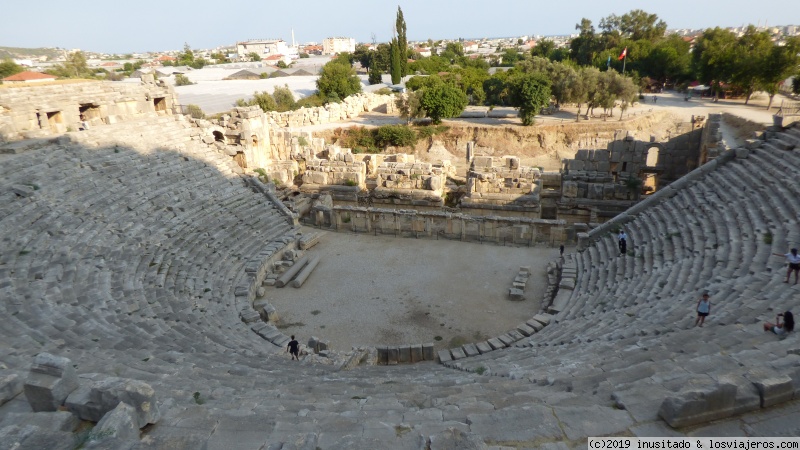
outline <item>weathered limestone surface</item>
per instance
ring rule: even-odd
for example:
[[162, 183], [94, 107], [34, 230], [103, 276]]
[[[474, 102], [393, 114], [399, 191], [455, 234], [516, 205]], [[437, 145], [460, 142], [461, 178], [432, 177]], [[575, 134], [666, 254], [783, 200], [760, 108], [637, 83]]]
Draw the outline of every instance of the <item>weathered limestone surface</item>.
[[40, 353], [34, 360], [24, 386], [25, 395], [34, 412], [45, 411], [55, 411], [63, 404], [68, 395], [78, 387], [77, 375], [69, 359], [46, 353]]

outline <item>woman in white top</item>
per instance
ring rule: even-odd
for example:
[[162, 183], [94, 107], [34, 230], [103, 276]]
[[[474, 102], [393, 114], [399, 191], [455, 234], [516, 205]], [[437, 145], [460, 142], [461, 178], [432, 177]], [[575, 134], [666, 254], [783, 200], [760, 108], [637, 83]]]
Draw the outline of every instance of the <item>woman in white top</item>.
[[779, 256], [783, 256], [787, 258], [788, 266], [785, 283], [788, 283], [793, 270], [795, 274], [795, 283], [793, 284], [798, 284], [798, 273], [800, 273], [800, 255], [798, 255], [798, 248], [792, 248], [789, 253], [783, 254], [774, 253], [774, 255]]

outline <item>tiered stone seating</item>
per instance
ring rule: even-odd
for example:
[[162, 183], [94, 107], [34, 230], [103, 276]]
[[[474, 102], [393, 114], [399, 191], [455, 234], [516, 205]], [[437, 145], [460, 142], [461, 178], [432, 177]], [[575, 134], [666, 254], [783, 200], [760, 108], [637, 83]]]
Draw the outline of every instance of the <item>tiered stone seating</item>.
[[[147, 381], [157, 391], [163, 418], [145, 430], [137, 448], [229, 448], [232, 442], [243, 448], [426, 448], [426, 438], [451, 428], [472, 432], [493, 445], [554, 448], [585, 446], [585, 436], [614, 434], [639, 435], [658, 430], [669, 433], [656, 414], [663, 400], [701, 378], [756, 376], [756, 367], [797, 378], [797, 338], [782, 340], [761, 331], [758, 322], [793, 304], [797, 287], [782, 283], [781, 259], [766, 256], [800, 240], [793, 214], [800, 209], [794, 171], [777, 185], [763, 170], [788, 170], [799, 162], [798, 153], [759, 148], [746, 159], [733, 160], [656, 206], [647, 207], [623, 225], [630, 236], [629, 256], [618, 256], [615, 234], [605, 229], [586, 251], [567, 256], [564, 266], [577, 273], [573, 290], [557, 313], [555, 322], [509, 347], [449, 362], [447, 367], [431, 363], [399, 366], [377, 366], [337, 372], [329, 365], [290, 361], [240, 321], [236, 287], [249, 263], [294, 236], [290, 221], [262, 196], [246, 188], [226, 157], [201, 144], [194, 129], [170, 118], [150, 119], [72, 134], [73, 143], [63, 139], [16, 155], [0, 155], [0, 314], [0, 370], [23, 374], [36, 353], [46, 351], [70, 358], [80, 375], [99, 373]], [[713, 311], [705, 328], [692, 328], [696, 298], [704, 288], [712, 292]], [[22, 395], [0, 407], [0, 432], [5, 412], [30, 410]], [[773, 234], [772, 245], [763, 240], [767, 230]], [[748, 430], [757, 430], [756, 419], [748, 421]], [[750, 173], [761, 182], [760, 188], [747, 178]], [[146, 146], [157, 135], [161, 146]]]
[[[784, 284], [784, 261], [771, 253], [785, 253], [789, 247], [800, 246], [796, 212], [800, 209], [800, 150], [784, 150], [770, 143], [788, 134], [797, 135], [797, 129], [772, 136], [761, 147], [718, 166], [661, 202], [630, 216], [628, 220], [594, 231], [594, 242], [584, 251], [566, 257], [577, 262], [577, 284], [566, 305], [558, 307], [557, 321], [513, 348], [446, 363], [451, 367], [529, 380], [538, 384], [559, 386], [600, 399], [613, 393], [622, 407], [633, 406], [653, 421], [663, 399], [677, 392], [662, 380], [673, 377], [688, 383], [699, 375], [714, 377], [739, 375], [765, 368], [794, 378], [795, 387], [800, 385], [800, 361], [787, 350], [797, 351], [797, 336], [781, 341], [761, 329], [760, 322], [773, 319], [776, 313], [793, 307], [798, 294], [797, 286]], [[697, 298], [707, 289], [712, 294], [712, 313], [704, 328], [693, 328]], [[616, 250], [616, 227], [624, 227], [629, 236], [629, 255], [621, 258]], [[768, 347], [771, 354], [752, 349]]]

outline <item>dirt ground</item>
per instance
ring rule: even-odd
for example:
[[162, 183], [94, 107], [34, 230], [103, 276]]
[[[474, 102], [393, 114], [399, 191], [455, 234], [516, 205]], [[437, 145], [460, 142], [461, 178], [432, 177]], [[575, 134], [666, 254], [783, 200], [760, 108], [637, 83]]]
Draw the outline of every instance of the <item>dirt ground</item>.
[[[335, 350], [346, 350], [359, 345], [397, 345], [433, 342], [439, 349], [493, 337], [514, 328], [537, 313], [546, 285], [545, 271], [547, 263], [558, 256], [558, 249], [543, 247], [513, 247], [440, 240], [401, 238], [328, 232], [308, 254], [321, 256], [321, 262], [302, 287], [267, 288], [266, 296], [276, 309], [281, 319], [278, 325], [285, 334], [295, 334], [302, 343], [312, 335], [330, 341]], [[514, 302], [507, 299], [507, 291], [520, 266], [530, 266], [533, 274], [528, 283], [525, 301]]]

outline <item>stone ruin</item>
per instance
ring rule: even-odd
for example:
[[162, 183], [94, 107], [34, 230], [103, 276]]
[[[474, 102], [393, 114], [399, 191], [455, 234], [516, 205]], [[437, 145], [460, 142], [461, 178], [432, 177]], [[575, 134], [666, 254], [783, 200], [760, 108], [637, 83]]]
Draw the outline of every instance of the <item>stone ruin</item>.
[[573, 223], [601, 223], [618, 214], [639, 201], [643, 195], [650, 195], [689, 172], [700, 164], [700, 150], [703, 127], [679, 135], [663, 143], [656, 142], [654, 137], [649, 141], [639, 141], [625, 131], [615, 132], [615, 139], [604, 150], [579, 150], [574, 159], [565, 159], [561, 177], [561, 196], [557, 203], [558, 217]]
[[[287, 360], [280, 330], [268, 323], [273, 312], [265, 305], [257, 312], [258, 284], [276, 261], [313, 242], [313, 237], [299, 238], [292, 216], [241, 168], [202, 123], [154, 109], [115, 123], [98, 123], [87, 131], [17, 141], [0, 144], [0, 241], [4, 242], [0, 262], [0, 445], [11, 448], [218, 448], [233, 443], [254, 448], [396, 448], [579, 447], [589, 435], [688, 435], [714, 419], [712, 426], [745, 436], [762, 436], [796, 428], [796, 404], [800, 396], [800, 343], [796, 331], [782, 338], [762, 331], [760, 323], [795, 305], [796, 287], [783, 283], [785, 261], [771, 255], [798, 243], [800, 128], [774, 129], [758, 135], [746, 147], [725, 151], [665, 186], [605, 224], [592, 226], [582, 237], [581, 249], [548, 266], [545, 309], [502, 335], [437, 351], [438, 365], [428, 361], [425, 345], [382, 346], [369, 353], [352, 350], [343, 365], [312, 364], [320, 354], [299, 363]], [[723, 300], [703, 328], [692, 328], [694, 298], [704, 290]], [[1, 122], [27, 108], [15, 89], [0, 90]], [[262, 135], [281, 150], [292, 150], [296, 137], [282, 130]], [[629, 236], [632, 255], [619, 257], [613, 232], [623, 225]], [[464, 217], [462, 231], [474, 236], [496, 223]], [[4, 139], [42, 136], [40, 129], [5, 128]], [[405, 214], [414, 226], [443, 217], [449, 213]], [[541, 200], [550, 199], [556, 179], [541, 175]], [[330, 350], [324, 340], [311, 338], [308, 348], [321, 354]], [[421, 352], [421, 363], [414, 366], [394, 365]], [[358, 367], [365, 358], [393, 367]], [[520, 218], [510, 228], [527, 226], [535, 219]], [[683, 170], [674, 163], [657, 176]], [[86, 87], [63, 87], [65, 93], [77, 93]], [[587, 154], [582, 162], [601, 163]], [[238, 146], [263, 145], [245, 141]]]
[[162, 81], [154, 82], [152, 76], [143, 78], [142, 84], [113, 83], [81, 83], [65, 85], [54, 85], [5, 89], [0, 97], [0, 142], [57, 136], [69, 131], [76, 131], [87, 125], [91, 127], [133, 120], [154, 113], [162, 115], [172, 114], [177, 101], [174, 91]]
[[541, 185], [540, 181], [541, 171], [537, 168], [520, 166], [520, 158], [511, 156], [504, 156], [499, 164], [495, 165], [495, 158], [490, 156], [477, 156], [473, 159], [467, 175], [466, 194], [460, 205], [465, 208], [498, 209], [513, 211], [538, 213], [539, 208]]

